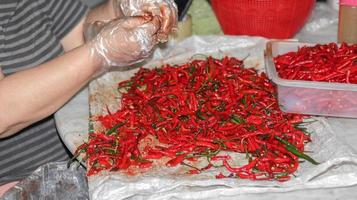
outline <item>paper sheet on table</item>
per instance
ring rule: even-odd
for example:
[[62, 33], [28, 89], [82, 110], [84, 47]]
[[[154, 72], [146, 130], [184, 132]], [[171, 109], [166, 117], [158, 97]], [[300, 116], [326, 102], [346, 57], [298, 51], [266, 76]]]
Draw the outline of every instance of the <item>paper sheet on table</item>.
[[[357, 184], [357, 158], [355, 153], [345, 144], [337, 139], [336, 134], [324, 118], [316, 118], [317, 121], [307, 127], [312, 134], [312, 142], [307, 146], [307, 150], [312, 150], [311, 156], [322, 163], [316, 166], [306, 162], [302, 163], [296, 174], [298, 176], [287, 182], [265, 181], [255, 181], [236, 179], [215, 179], [214, 175], [219, 174], [215, 169], [196, 175], [188, 175], [180, 174], [180, 167], [174, 168], [164, 168], [153, 170], [148, 173], [130, 177], [119, 173], [101, 176], [94, 176], [89, 178], [89, 190], [91, 199], [102, 200], [135, 199], [216, 199], [220, 197], [230, 197], [234, 200], [234, 195], [245, 193], [282, 192], [300, 189], [338, 187]], [[249, 57], [245, 60], [245, 67], [254, 67], [260, 70], [264, 70], [264, 52], [266, 40], [262, 38], [249, 37], [208, 36], [204, 37], [192, 37], [171, 48], [156, 51], [153, 59], [147, 66], [159, 66], [164, 63], [183, 63], [188, 61], [193, 55], [198, 54], [212, 55], [218, 57], [226, 55], [241, 58]], [[104, 105], [109, 105], [110, 111], [116, 111], [118, 103], [117, 94], [113, 93], [119, 81], [125, 80], [136, 73], [137, 69], [129, 71], [109, 73], [91, 83], [90, 88], [90, 108], [92, 114], [106, 114], [106, 109]], [[180, 175], [172, 175], [176, 173]]]

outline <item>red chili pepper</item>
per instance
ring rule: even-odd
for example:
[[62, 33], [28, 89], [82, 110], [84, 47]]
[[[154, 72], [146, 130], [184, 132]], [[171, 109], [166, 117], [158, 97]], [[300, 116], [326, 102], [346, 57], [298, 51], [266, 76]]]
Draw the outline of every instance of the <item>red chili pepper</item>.
[[257, 159], [256, 159], [252, 161], [247, 165], [245, 165], [241, 167], [235, 168], [230, 166], [228, 162], [225, 160], [223, 160], [223, 164], [226, 168], [229, 171], [234, 173], [238, 173], [243, 171], [247, 171], [251, 169], [255, 166], [258, 161]]
[[217, 180], [218, 179], [227, 178], [227, 176], [226, 176], [221, 173], [217, 174], [219, 175], [216, 175]]
[[279, 176], [281, 177], [278, 177], [275, 179], [281, 182], [284, 182], [289, 180], [292, 178], [289, 176]]
[[186, 156], [186, 154], [184, 154], [177, 156], [178, 157], [172, 159], [166, 163], [166, 166], [170, 167], [174, 167], [181, 163], [182, 162], [183, 162]]
[[165, 155], [158, 153], [154, 153], [156, 154], [150, 154], [144, 157], [146, 159], [159, 159], [163, 157]]
[[202, 141], [198, 141], [195, 143], [198, 147], [199, 146], [207, 147], [213, 149], [217, 149], [220, 147], [216, 144], [215, 144], [208, 142]]
[[200, 174], [200, 171], [198, 170], [189, 170], [189, 174]]
[[[122, 96], [119, 110], [104, 116], [97, 116], [93, 119], [102, 124], [102, 132], [91, 133], [87, 143], [80, 146], [77, 153], [86, 152], [88, 175], [92, 175], [105, 170], [119, 170], [131, 175], [140, 168], [150, 169], [154, 163], [166, 163], [166, 167], [174, 167], [187, 161], [193, 167], [185, 173], [195, 174], [208, 170], [213, 167], [212, 161], [222, 161], [225, 168], [232, 173], [228, 176], [219, 173], [216, 178], [236, 177], [254, 180], [286, 180], [286, 177], [276, 177], [276, 173], [287, 173], [287, 177], [296, 171], [298, 166], [298, 157], [274, 138], [279, 137], [294, 145], [298, 151], [303, 152], [305, 143], [312, 140], [295, 125], [302, 122], [303, 116], [283, 113], [280, 109], [276, 94], [275, 86], [270, 82], [265, 73], [258, 74], [254, 69], [244, 69], [242, 60], [226, 57], [220, 60], [210, 57], [206, 60], [193, 60], [188, 63], [173, 66], [169, 65], [150, 70], [142, 68], [129, 80], [118, 84]], [[293, 53], [275, 58], [279, 62], [276, 66], [289, 76], [298, 77], [308, 77], [310, 68], [315, 72], [312, 78], [317, 78], [330, 75], [323, 69], [315, 69], [315, 59], [304, 60], [309, 50], [304, 48], [302, 53]], [[244, 153], [248, 161], [246, 165], [235, 168], [229, 165], [231, 156], [216, 155], [222, 150], [233, 153]], [[349, 74], [342, 77], [351, 82], [355, 81], [356, 71], [352, 68], [347, 70]], [[206, 167], [200, 168], [195, 165], [203, 159], [207, 159], [209, 163]], [[319, 56], [327, 56], [328, 52], [324, 52]], [[341, 60], [340, 65], [346, 65]], [[320, 51], [327, 51], [325, 47]], [[327, 67], [332, 63], [325, 63]], [[329, 48], [335, 48], [332, 44]]]
[[263, 122], [262, 117], [260, 116], [256, 116], [252, 115], [247, 118], [247, 122], [250, 123], [257, 125], [261, 125]]
[[139, 166], [139, 167], [143, 169], [147, 168], [151, 168], [152, 166], [152, 162], [142, 162], [144, 163], [140, 163]]
[[232, 159], [231, 158], [231, 156], [227, 155], [221, 156], [223, 155], [219, 156], [215, 156], [211, 157], [211, 161], [226, 160]]

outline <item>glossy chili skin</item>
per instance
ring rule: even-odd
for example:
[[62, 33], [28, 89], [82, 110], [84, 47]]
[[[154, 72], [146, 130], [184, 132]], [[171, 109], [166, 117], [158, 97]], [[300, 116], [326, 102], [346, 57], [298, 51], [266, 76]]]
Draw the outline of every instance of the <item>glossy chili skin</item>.
[[318, 44], [314, 46], [305, 46], [301, 47], [295, 52], [289, 52], [274, 58], [275, 65], [278, 73], [281, 78], [292, 80], [302, 80], [326, 82], [346, 83], [357, 84], [357, 44], [349, 44], [343, 43], [339, 46], [335, 43], [330, 43], [328, 44]]
[[[88, 175], [96, 174], [102, 171], [122, 171], [133, 168], [145, 169], [155, 167], [155, 161], [165, 160], [165, 167], [186, 166], [188, 174], [197, 174], [215, 167], [225, 169], [216, 178], [232, 177], [255, 180], [273, 180], [284, 181], [289, 179], [290, 175], [296, 171], [299, 165], [297, 152], [302, 153], [306, 142], [310, 142], [310, 138], [298, 125], [303, 122], [304, 116], [300, 115], [283, 113], [279, 108], [275, 86], [268, 80], [267, 76], [252, 69], [245, 69], [242, 61], [232, 57], [225, 57], [219, 60], [209, 57], [204, 60], [195, 60], [179, 65], [165, 65], [160, 68], [150, 69], [141, 68], [134, 77], [126, 81], [118, 83], [118, 89], [122, 94], [121, 109], [116, 112], [103, 116], [94, 116], [93, 120], [100, 122], [106, 131], [95, 133], [90, 133], [88, 142], [79, 148], [77, 152], [85, 152], [88, 168]], [[232, 157], [223, 152], [243, 153], [246, 157], [247, 164], [240, 166], [235, 166]], [[199, 158], [206, 158], [209, 163], [206, 167], [200, 168], [194, 166]], [[285, 140], [288, 144], [280, 142]]]

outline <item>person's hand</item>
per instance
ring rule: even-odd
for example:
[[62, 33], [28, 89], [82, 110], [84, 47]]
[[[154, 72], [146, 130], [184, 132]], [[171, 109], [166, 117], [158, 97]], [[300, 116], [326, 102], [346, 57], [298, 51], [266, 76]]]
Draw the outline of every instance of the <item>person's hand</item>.
[[149, 15], [154, 16], [158, 16], [161, 24], [160, 29], [158, 32], [158, 38], [157, 38], [160, 42], [164, 42], [168, 40], [168, 35], [177, 28], [178, 18], [178, 14], [177, 7], [174, 0], [112, 0], [114, 9], [117, 17], [126, 16], [144, 16]]
[[85, 28], [86, 32], [85, 33], [91, 49], [91, 55], [95, 62], [99, 62], [103, 69], [107, 69], [112, 66], [127, 66], [141, 61], [150, 56], [157, 42], [157, 32], [160, 27], [160, 23], [158, 17], [126, 17], [124, 18], [118, 19], [108, 22], [110, 23], [96, 22], [89, 25], [89, 27]]

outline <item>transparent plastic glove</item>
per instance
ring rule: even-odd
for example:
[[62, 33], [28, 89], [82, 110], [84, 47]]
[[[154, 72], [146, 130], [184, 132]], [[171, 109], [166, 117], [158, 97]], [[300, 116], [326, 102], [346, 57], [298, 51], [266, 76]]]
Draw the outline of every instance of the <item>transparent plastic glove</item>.
[[91, 48], [91, 55], [95, 62], [99, 62], [103, 66], [102, 71], [106, 70], [113, 66], [119, 67], [131, 65], [142, 61], [150, 56], [153, 51], [155, 46], [157, 43], [157, 32], [160, 26], [158, 18], [148, 17], [125, 17], [127, 18], [117, 19], [107, 23], [101, 22], [97, 22], [87, 25], [85, 31], [86, 41], [90, 40], [89, 44]]
[[178, 14], [177, 7], [174, 0], [114, 0], [114, 7], [118, 16], [122, 15], [127, 16], [146, 16], [144, 15], [158, 16], [160, 20], [161, 26], [158, 32], [158, 39], [160, 42], [164, 42], [168, 40], [168, 35], [172, 32], [176, 30], [178, 21]]

